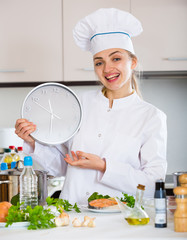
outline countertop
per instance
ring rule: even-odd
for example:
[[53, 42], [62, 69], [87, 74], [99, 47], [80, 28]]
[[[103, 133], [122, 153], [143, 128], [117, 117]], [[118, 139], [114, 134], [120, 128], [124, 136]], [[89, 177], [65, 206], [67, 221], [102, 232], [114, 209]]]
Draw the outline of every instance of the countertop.
[[124, 219], [122, 213], [97, 213], [91, 212], [83, 209], [81, 213], [69, 212], [71, 222], [76, 217], [83, 221], [84, 216], [96, 217], [95, 222], [97, 226], [93, 228], [85, 227], [79, 227], [77, 228], [72, 226], [72, 222], [69, 226], [61, 227], [57, 227], [52, 229], [42, 230], [29, 230], [22, 228], [0, 228], [0, 239], [5, 240], [18, 240], [22, 239], [31, 240], [49, 240], [53, 239], [57, 240], [68, 239], [116, 239], [160, 239], [158, 240], [167, 239], [187, 239], [187, 233], [180, 233], [174, 232], [174, 218], [172, 213], [168, 212], [168, 228], [159, 229], [154, 227], [153, 215], [149, 216], [151, 217], [150, 221], [147, 225], [143, 226], [130, 226]]

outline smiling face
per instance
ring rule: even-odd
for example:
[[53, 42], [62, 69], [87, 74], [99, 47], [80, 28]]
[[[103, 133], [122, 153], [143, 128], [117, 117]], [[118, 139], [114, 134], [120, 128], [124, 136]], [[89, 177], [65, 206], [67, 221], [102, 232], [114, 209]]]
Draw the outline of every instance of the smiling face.
[[132, 70], [136, 67], [137, 63], [137, 59], [134, 57], [133, 59], [126, 50], [115, 48], [112, 49], [108, 49], [100, 52], [94, 55], [94, 65], [95, 71], [98, 77], [102, 84], [106, 87], [107, 92], [107, 96], [108, 94], [113, 95], [113, 98], [119, 98], [127, 96], [131, 94], [132, 93], [131, 78]]

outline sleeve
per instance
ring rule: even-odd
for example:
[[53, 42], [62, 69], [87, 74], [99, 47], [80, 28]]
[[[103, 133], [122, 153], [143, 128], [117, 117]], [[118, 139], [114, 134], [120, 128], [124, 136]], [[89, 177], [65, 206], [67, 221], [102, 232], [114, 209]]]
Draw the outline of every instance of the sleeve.
[[67, 164], [64, 160], [65, 155], [68, 151], [67, 146], [66, 148], [65, 144], [53, 146], [49, 146], [41, 144], [36, 141], [35, 143], [35, 147], [34, 151], [28, 143], [24, 142], [23, 147], [24, 153], [27, 155], [31, 156], [33, 159], [33, 165], [35, 169], [38, 169], [48, 171], [49, 174], [56, 177], [63, 176], [65, 176], [67, 168]]
[[167, 136], [166, 115], [162, 112], [158, 110], [156, 114], [151, 118], [145, 128], [144, 135], [144, 140], [141, 146], [139, 154], [140, 168], [136, 169], [128, 163], [124, 163], [119, 161], [106, 161], [106, 170], [104, 174], [98, 172], [98, 180], [102, 183], [111, 187], [117, 189], [122, 192], [131, 194], [135, 194], [136, 190], [138, 184], [146, 185], [145, 196], [149, 197], [153, 197], [154, 192], [155, 188], [155, 181], [159, 179], [165, 179], [165, 176], [167, 168], [166, 154]]

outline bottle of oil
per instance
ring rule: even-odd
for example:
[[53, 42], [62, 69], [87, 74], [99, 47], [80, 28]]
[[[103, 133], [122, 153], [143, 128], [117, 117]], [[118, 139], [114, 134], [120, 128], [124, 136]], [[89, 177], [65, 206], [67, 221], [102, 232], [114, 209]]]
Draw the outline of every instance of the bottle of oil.
[[156, 180], [155, 188], [155, 192], [154, 196], [155, 202], [155, 227], [158, 228], [163, 228], [167, 227], [167, 211], [166, 198], [166, 194], [163, 180], [161, 179], [157, 181]]
[[11, 150], [9, 148], [5, 148], [4, 151], [3, 157], [1, 161], [2, 162], [8, 163], [7, 164], [9, 170], [11, 167], [11, 163], [13, 160], [12, 156], [10, 154]]
[[148, 223], [149, 222], [149, 218], [146, 212], [143, 210], [142, 205], [143, 196], [145, 188], [145, 186], [140, 184], [137, 187], [136, 195], [136, 199], [134, 208], [132, 208], [132, 210], [130, 214], [127, 218], [125, 218], [127, 222], [131, 225], [144, 225]]

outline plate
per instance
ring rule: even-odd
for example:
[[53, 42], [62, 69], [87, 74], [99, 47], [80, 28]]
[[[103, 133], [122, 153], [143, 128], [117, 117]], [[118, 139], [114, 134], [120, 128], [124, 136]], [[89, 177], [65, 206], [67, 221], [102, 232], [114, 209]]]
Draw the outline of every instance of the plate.
[[120, 209], [110, 208], [112, 209], [107, 208], [109, 209], [93, 209], [86, 207], [88, 206], [83, 206], [81, 207], [85, 210], [91, 211], [89, 212], [102, 213], [120, 213], [121, 212]]
[[2, 222], [0, 222], [0, 228], [8, 228], [6, 229], [13, 228], [26, 228], [31, 224], [28, 222], [16, 222], [11, 225], [10, 225], [7, 227], [5, 227], [6, 223]]

